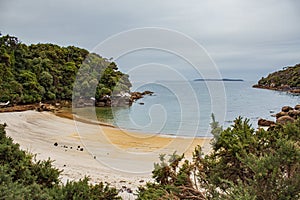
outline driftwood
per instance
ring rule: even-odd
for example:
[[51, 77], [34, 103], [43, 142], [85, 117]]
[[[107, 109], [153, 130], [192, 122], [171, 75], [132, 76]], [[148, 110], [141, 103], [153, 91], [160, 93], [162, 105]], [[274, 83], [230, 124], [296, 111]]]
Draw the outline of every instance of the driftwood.
[[0, 106], [5, 106], [9, 105], [10, 101], [5, 102], [7, 103], [1, 102], [0, 101]]

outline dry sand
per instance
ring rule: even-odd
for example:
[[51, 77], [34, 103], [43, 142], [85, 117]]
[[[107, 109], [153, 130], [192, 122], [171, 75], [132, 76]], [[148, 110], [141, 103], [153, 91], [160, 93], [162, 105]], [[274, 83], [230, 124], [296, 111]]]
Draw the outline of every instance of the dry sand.
[[[179, 153], [184, 153], [190, 158], [195, 146], [199, 145], [203, 146], [204, 152], [208, 152], [210, 147], [210, 138], [196, 138], [168, 137], [155, 134], [142, 134], [111, 127], [85, 123], [56, 116], [52, 113], [46, 112], [27, 111], [21, 112], [0, 113], [0, 123], [7, 123], [7, 135], [13, 138], [15, 142], [19, 143], [21, 148], [37, 155], [37, 159], [49, 159], [54, 160], [54, 166], [63, 170], [61, 177], [62, 182], [69, 180], [77, 180], [86, 176], [90, 176], [92, 183], [103, 181], [119, 188], [130, 188], [135, 191], [139, 185], [151, 180], [151, 172], [153, 169], [153, 163], [158, 161], [159, 154], [170, 154], [176, 150]], [[133, 196], [127, 192], [121, 192], [120, 195], [126, 199], [133, 199]], [[56, 147], [54, 143], [58, 144]]]

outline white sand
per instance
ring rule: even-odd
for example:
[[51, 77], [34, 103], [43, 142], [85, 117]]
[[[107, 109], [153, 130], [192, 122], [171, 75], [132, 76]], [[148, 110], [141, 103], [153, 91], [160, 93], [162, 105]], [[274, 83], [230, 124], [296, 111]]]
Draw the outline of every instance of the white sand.
[[[56, 167], [63, 170], [61, 177], [62, 182], [69, 180], [77, 180], [84, 177], [85, 175], [90, 177], [93, 184], [101, 181], [109, 183], [118, 188], [127, 187], [136, 190], [139, 185], [151, 180], [151, 172], [153, 168], [153, 163], [158, 161], [159, 154], [164, 153], [169, 154], [176, 150], [180, 153], [186, 152], [189, 158], [194, 148], [198, 144], [204, 146], [204, 152], [209, 152], [209, 139], [193, 139], [170, 137], [161, 137], [154, 135], [150, 135], [134, 133], [123, 130], [78, 122], [68, 119], [58, 117], [51, 113], [45, 112], [26, 111], [24, 112], [0, 113], [0, 123], [7, 123], [7, 135], [13, 138], [15, 142], [19, 143], [21, 148], [37, 155], [37, 159], [48, 159], [55, 160], [53, 164]], [[133, 195], [126, 192], [121, 192], [120, 195], [126, 199], [134, 199]], [[59, 146], [53, 146], [56, 141]], [[83, 150], [78, 149], [79, 145]]]

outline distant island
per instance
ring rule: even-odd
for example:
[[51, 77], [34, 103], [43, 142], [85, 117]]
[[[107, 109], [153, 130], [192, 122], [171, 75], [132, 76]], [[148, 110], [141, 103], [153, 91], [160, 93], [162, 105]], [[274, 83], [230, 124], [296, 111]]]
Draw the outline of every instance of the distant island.
[[194, 79], [194, 81], [227, 81], [225, 82], [237, 81], [241, 82], [245, 80], [241, 79], [232, 79], [225, 78], [221, 79]]
[[257, 84], [253, 85], [254, 88], [271, 89], [269, 90], [285, 91], [290, 93], [299, 94], [300, 94], [300, 64], [296, 64], [295, 66], [289, 66], [285, 67], [281, 70], [271, 73], [266, 77], [262, 77], [258, 82]]

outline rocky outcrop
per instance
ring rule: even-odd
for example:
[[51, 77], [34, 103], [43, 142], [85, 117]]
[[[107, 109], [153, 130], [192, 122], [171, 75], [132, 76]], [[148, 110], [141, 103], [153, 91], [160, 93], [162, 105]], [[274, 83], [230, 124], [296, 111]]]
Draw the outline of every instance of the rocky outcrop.
[[132, 92], [131, 95], [130, 100], [133, 102], [139, 99], [144, 97], [146, 95], [151, 95], [149, 96], [153, 95], [153, 92], [151, 91], [147, 91], [149, 90], [142, 92]]
[[49, 111], [53, 112], [58, 110], [58, 107], [54, 105], [48, 104], [44, 104], [40, 103], [36, 108], [37, 111], [40, 112], [45, 111]]
[[276, 113], [278, 114], [272, 115], [272, 116], [276, 117], [276, 123], [273, 121], [268, 120], [264, 119], [259, 119], [258, 121], [258, 125], [261, 126], [266, 126], [270, 127], [275, 125], [278, 124], [282, 124], [291, 123], [295, 121], [296, 119], [300, 119], [300, 105], [296, 105], [293, 109], [291, 106], [283, 106], [280, 112]]
[[282, 124], [291, 123], [295, 121], [295, 119], [289, 116], [283, 116], [279, 118], [276, 120], [277, 125], [278, 124]]
[[288, 92], [294, 94], [300, 94], [300, 64], [296, 64], [298, 65], [285, 67], [281, 70], [277, 71], [270, 74], [266, 77], [261, 78], [256, 85], [252, 86], [255, 88], [258, 88], [275, 90]]
[[288, 113], [282, 111], [280, 112], [275, 115], [276, 119], [280, 118], [280, 117], [288, 115]]
[[289, 106], [286, 106], [282, 107], [282, 111], [281, 112], [276, 114], [276, 118], [278, 119], [284, 116], [288, 116], [294, 119], [296, 119], [300, 118], [300, 109], [299, 111], [300, 105], [297, 105], [293, 108]]
[[84, 107], [94, 106], [99, 107], [115, 107], [130, 106], [137, 100], [142, 98], [146, 95], [151, 95], [154, 93], [150, 91], [143, 91], [145, 92], [140, 92], [122, 93], [116, 94], [109, 96], [110, 95], [106, 95], [101, 98], [97, 100], [96, 100], [93, 98], [85, 98], [81, 97], [81, 98], [75, 100], [75, 105], [77, 108]]
[[292, 118], [296, 119], [300, 117], [300, 110], [291, 110], [288, 112], [288, 116], [292, 117]]
[[275, 125], [275, 122], [270, 120], [263, 119], [259, 119], [258, 121], [258, 125], [261, 126], [268, 126]]
[[293, 108], [289, 106], [283, 106], [281, 110], [283, 112], [290, 112], [288, 111], [293, 110]]

